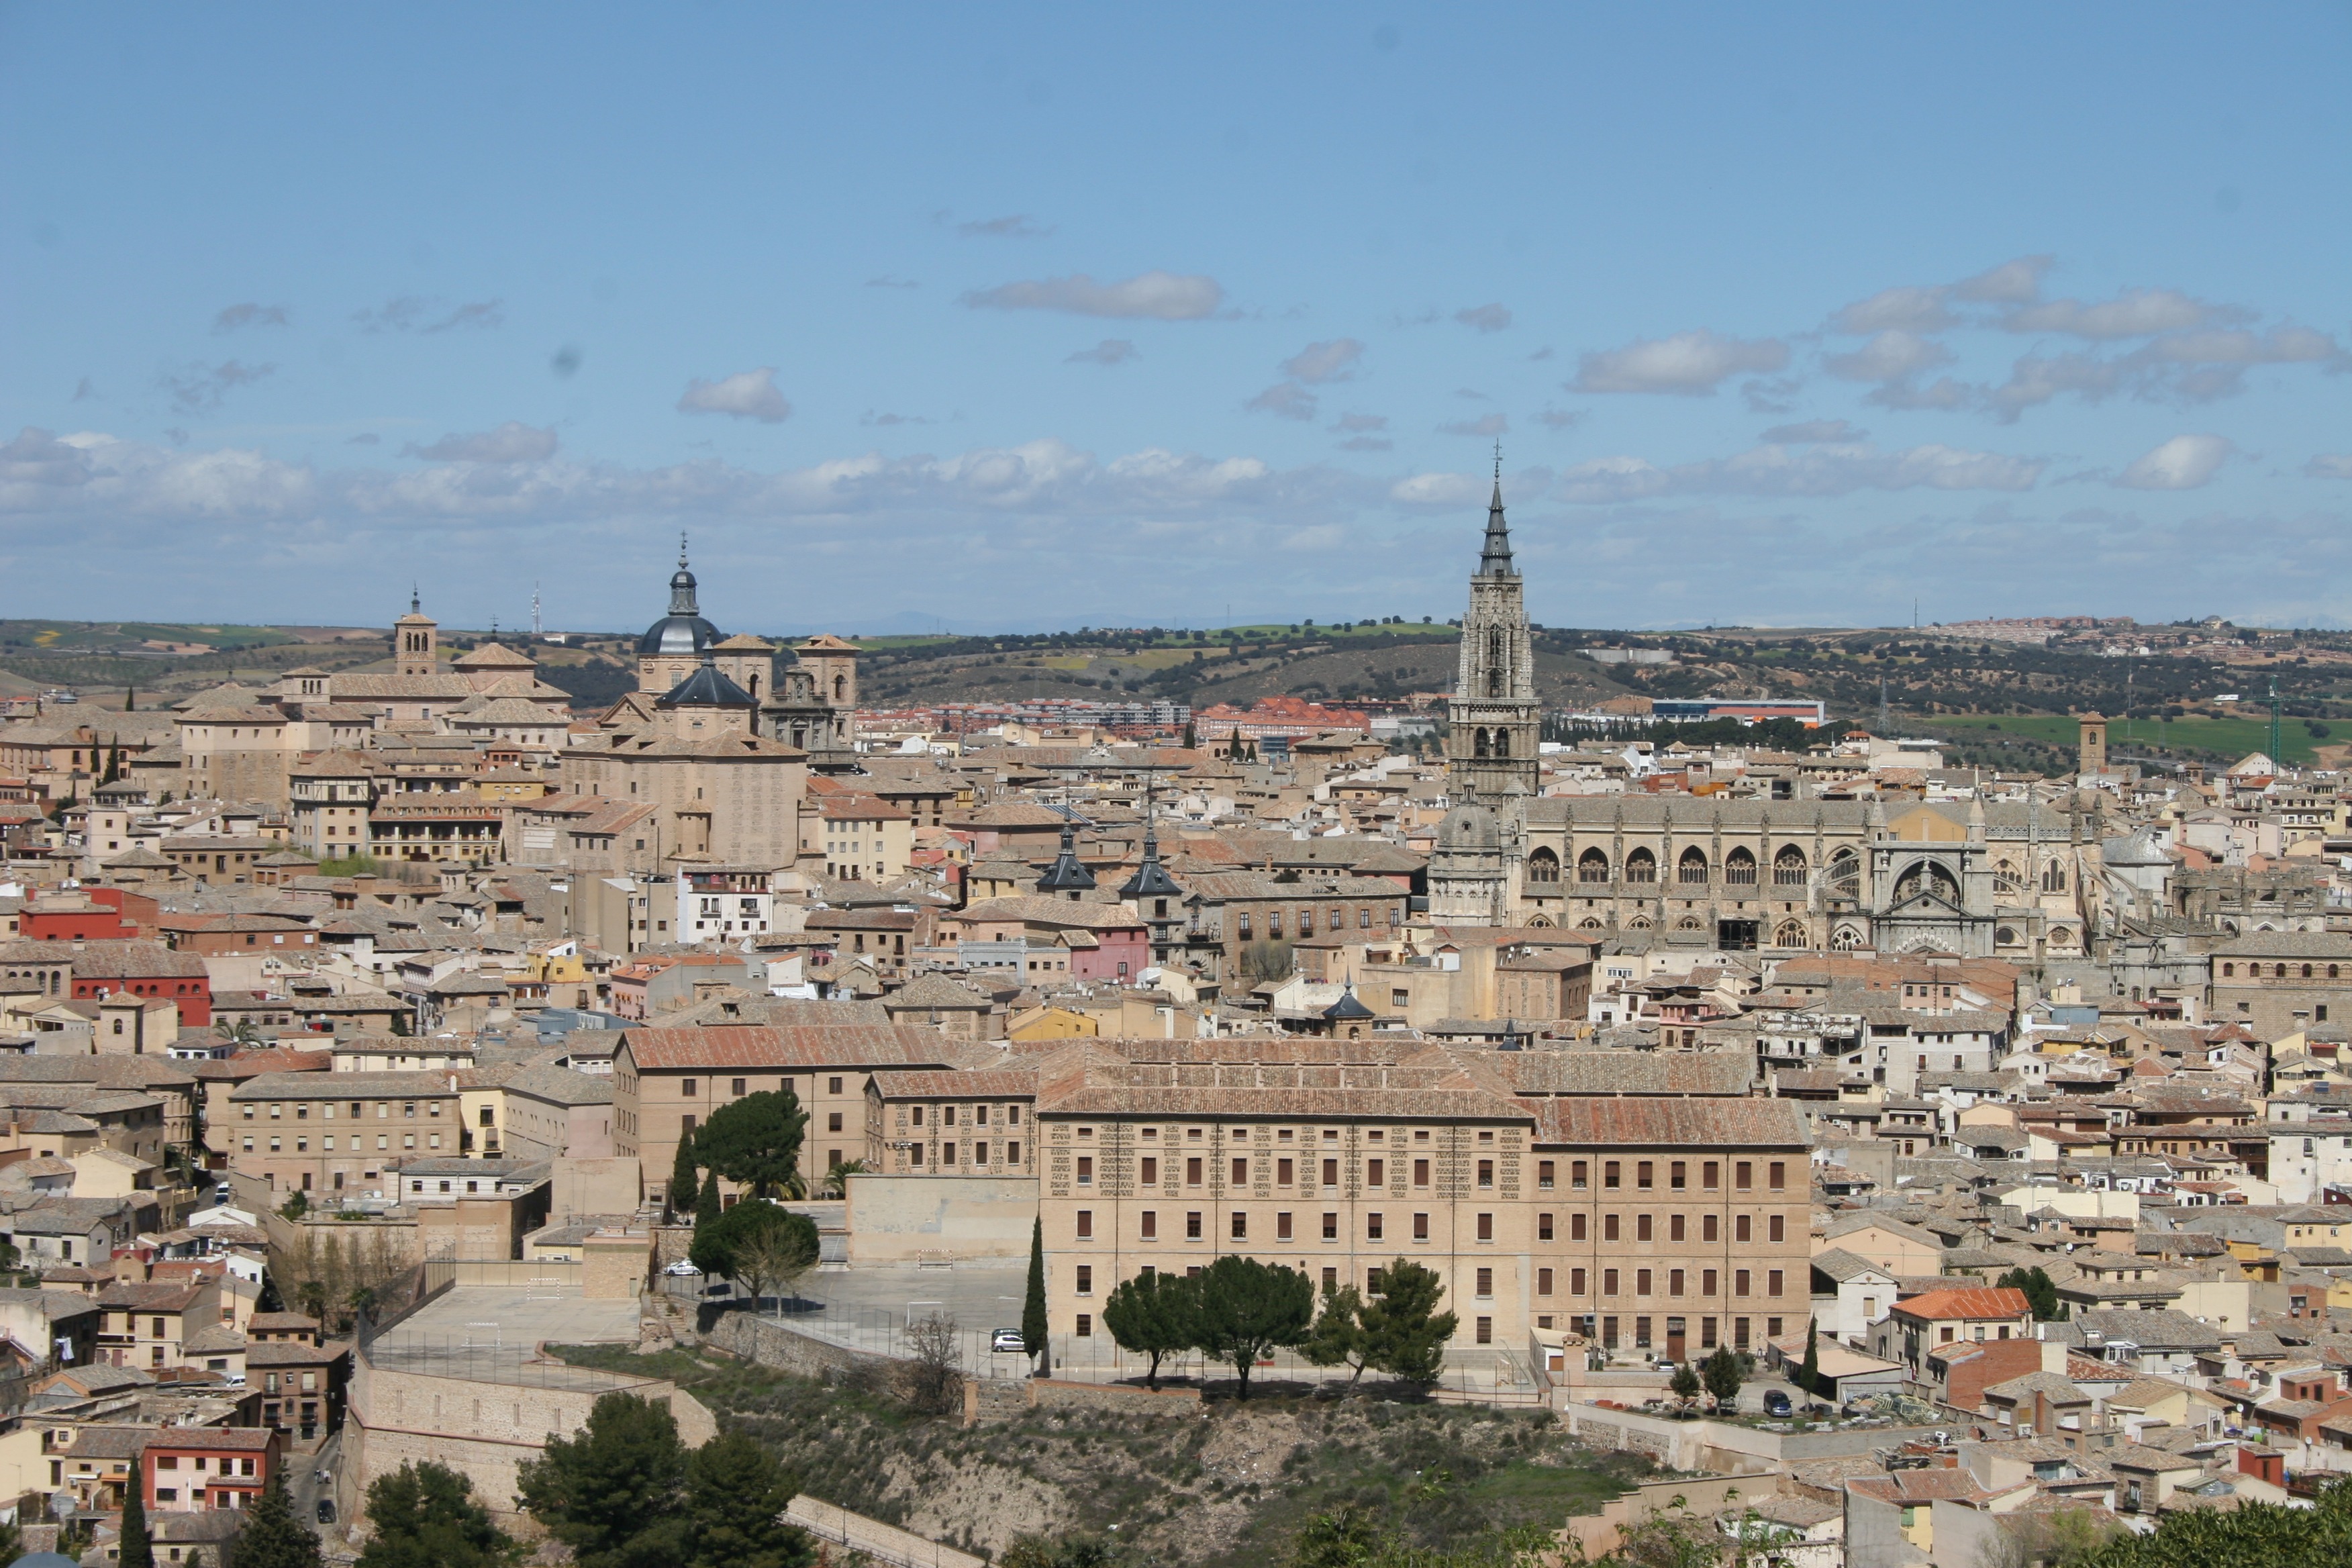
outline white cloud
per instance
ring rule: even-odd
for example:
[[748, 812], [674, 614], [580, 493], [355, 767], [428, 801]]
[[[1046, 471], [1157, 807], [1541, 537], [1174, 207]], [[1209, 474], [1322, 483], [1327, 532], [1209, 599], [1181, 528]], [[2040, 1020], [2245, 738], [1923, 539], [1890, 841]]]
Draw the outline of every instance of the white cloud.
[[2212, 322], [2243, 318], [2246, 312], [2236, 308], [2210, 305], [2172, 289], [2146, 289], [2123, 292], [2114, 300], [2090, 305], [2070, 299], [2022, 306], [2005, 316], [2000, 324], [2013, 332], [2057, 332], [2105, 342], [2202, 327]]
[[161, 378], [161, 386], [171, 395], [175, 408], [184, 413], [206, 413], [217, 410], [230, 391], [262, 380], [274, 373], [275, 364], [268, 363], [248, 366], [235, 359], [212, 366], [197, 363], [176, 374], [168, 374]]
[[1090, 349], [1079, 351], [1067, 356], [1066, 363], [1088, 363], [1113, 367], [1140, 355], [1132, 341], [1105, 339]]
[[1759, 437], [1763, 442], [1779, 444], [1856, 443], [1867, 441], [1867, 433], [1843, 420], [1816, 419], [1780, 426], [1765, 430]]
[[447, 302], [411, 295], [390, 298], [382, 308], [355, 311], [350, 319], [365, 332], [410, 331], [429, 334], [465, 329], [486, 330], [503, 324], [502, 300], [494, 300], [447, 306]]
[[1482, 333], [1493, 333], [1507, 329], [1512, 323], [1513, 312], [1496, 301], [1480, 306], [1456, 310], [1454, 319], [1458, 322], [1474, 328]]
[[517, 421], [509, 421], [491, 430], [470, 434], [448, 434], [428, 446], [406, 445], [402, 455], [435, 461], [505, 464], [543, 461], [554, 454], [560, 442], [554, 430], [532, 427]]
[[5, 446], [0, 446], [0, 492], [17, 486], [70, 487], [89, 484], [93, 473], [92, 460], [85, 447], [70, 440], [58, 440], [48, 431], [27, 426]]
[[2303, 470], [2307, 477], [2352, 479], [2352, 454], [2320, 454], [2311, 458]]
[[1223, 302], [1223, 289], [1215, 280], [1204, 276], [1182, 276], [1154, 269], [1121, 282], [1101, 283], [1086, 275], [1010, 283], [965, 294], [962, 300], [969, 307], [1013, 310], [1048, 310], [1099, 317], [1144, 318], [1173, 321], [1203, 319], [1213, 315]]
[[1466, 508], [1485, 499], [1484, 482], [1475, 476], [1449, 473], [1421, 473], [1400, 481], [1391, 488], [1390, 498], [1398, 504], [1417, 508]]
[[1949, 292], [1956, 299], [1971, 302], [2003, 304], [2022, 304], [2039, 298], [2042, 279], [2055, 260], [2051, 255], [2036, 255], [2014, 258], [1951, 286]]
[[1055, 229], [1039, 224], [1029, 216], [1015, 214], [991, 219], [959, 223], [958, 233], [970, 237], [1038, 237], [1051, 235]]
[[2022, 490], [2032, 489], [2046, 468], [2045, 461], [1931, 444], [1894, 451], [1858, 442], [1814, 444], [1799, 451], [1784, 445], [1766, 445], [1727, 458], [1660, 468], [1636, 457], [1611, 457], [1574, 467], [1562, 473], [1559, 494], [1568, 500], [1589, 504], [1618, 502], [1667, 495], [1715, 494], [1778, 497], [1835, 497], [1864, 490]]
[[1449, 423], [1438, 427], [1438, 433], [1450, 435], [1486, 437], [1490, 438], [1507, 432], [1509, 428], [1507, 418], [1502, 413], [1488, 414], [1477, 420]]
[[216, 316], [212, 330], [216, 333], [224, 333], [248, 327], [284, 326], [289, 325], [289, 313], [285, 307], [247, 302], [233, 305], [224, 309]]
[[2119, 391], [2126, 374], [2115, 362], [2101, 360], [2091, 354], [2074, 353], [2051, 356], [2027, 355], [2016, 361], [2008, 383], [1985, 394], [1986, 404], [2004, 422], [2014, 422], [2024, 409], [2047, 403], [2063, 394], [2073, 394], [2094, 405]]
[[775, 366], [762, 366], [712, 381], [692, 379], [676, 406], [682, 412], [719, 414], [767, 423], [779, 423], [792, 416], [793, 407], [774, 384]]
[[1317, 396], [1295, 382], [1282, 382], [1269, 387], [1244, 405], [1246, 410], [1266, 412], [1286, 418], [1304, 421], [1315, 418], [1318, 409]]
[[2131, 463], [2115, 481], [2120, 487], [2143, 489], [2179, 490], [2200, 488], [2210, 481], [2223, 462], [2235, 451], [2233, 442], [2216, 435], [2181, 435], [2166, 441]]
[[1847, 380], [1881, 383], [1908, 380], [1922, 371], [1950, 362], [1954, 356], [1944, 345], [1904, 329], [1890, 329], [1879, 331], [1856, 351], [1826, 358], [1824, 365], [1832, 374]]
[[1350, 337], [1309, 344], [1298, 353], [1280, 363], [1279, 369], [1293, 380], [1312, 384], [1351, 379], [1362, 357], [1365, 345]]
[[1583, 393], [1635, 393], [1704, 395], [1712, 395], [1722, 381], [1737, 374], [1779, 372], [1789, 363], [1787, 345], [1776, 339], [1741, 340], [1702, 329], [1659, 340], [1638, 340], [1623, 348], [1580, 356], [1579, 375], [1569, 390]]
[[1888, 289], [1842, 309], [1832, 321], [1832, 330], [1855, 336], [1885, 331], [1930, 332], [1948, 329], [1958, 322], [1944, 302], [1947, 289], [1934, 287], [1906, 286]]

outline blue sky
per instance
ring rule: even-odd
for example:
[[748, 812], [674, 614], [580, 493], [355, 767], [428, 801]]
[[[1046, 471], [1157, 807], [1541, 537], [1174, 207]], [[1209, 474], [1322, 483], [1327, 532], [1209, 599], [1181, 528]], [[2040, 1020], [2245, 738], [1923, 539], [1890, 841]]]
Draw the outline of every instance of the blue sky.
[[690, 531], [708, 612], [728, 629], [1128, 625], [1459, 614], [1497, 437], [1533, 614], [1552, 625], [1874, 624], [2061, 612], [2340, 625], [2351, 617], [2351, 15], [2345, 6], [1622, 7], [0, 7], [0, 615], [383, 623], [415, 577], [450, 625], [521, 622], [536, 582], [551, 626], [624, 627], [656, 616], [677, 530]]

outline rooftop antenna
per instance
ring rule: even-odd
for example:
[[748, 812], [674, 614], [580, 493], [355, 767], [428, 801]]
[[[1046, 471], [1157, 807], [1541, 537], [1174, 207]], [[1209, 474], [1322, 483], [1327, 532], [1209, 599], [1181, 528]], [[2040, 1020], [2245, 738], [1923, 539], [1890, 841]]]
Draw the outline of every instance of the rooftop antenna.
[[1494, 454], [1495, 458], [1494, 468], [1494, 475], [1496, 482], [1499, 485], [1500, 468], [1502, 458], [1501, 445], [1498, 437], [1495, 444]]

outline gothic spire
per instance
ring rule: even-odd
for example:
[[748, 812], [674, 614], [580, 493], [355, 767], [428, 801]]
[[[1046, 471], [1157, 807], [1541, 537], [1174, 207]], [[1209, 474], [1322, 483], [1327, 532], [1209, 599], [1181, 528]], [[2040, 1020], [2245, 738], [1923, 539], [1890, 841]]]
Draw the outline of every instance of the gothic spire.
[[1496, 449], [1496, 469], [1488, 518], [1478, 573], [1480, 576], [1501, 577], [1516, 576], [1500, 489], [1500, 447], [1498, 441]]

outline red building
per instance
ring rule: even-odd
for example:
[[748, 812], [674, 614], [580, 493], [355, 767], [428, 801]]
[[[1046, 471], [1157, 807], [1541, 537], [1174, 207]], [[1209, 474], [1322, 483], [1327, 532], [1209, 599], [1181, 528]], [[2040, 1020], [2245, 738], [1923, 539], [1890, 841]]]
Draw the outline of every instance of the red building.
[[243, 1509], [251, 1505], [280, 1462], [283, 1440], [280, 1432], [270, 1428], [210, 1427], [161, 1427], [147, 1445], [140, 1459], [145, 1506], [150, 1512], [183, 1512], [211, 1509]]
[[212, 1024], [212, 1005], [208, 971], [201, 955], [175, 952], [157, 942], [142, 941], [103, 941], [89, 942], [74, 950], [70, 960], [72, 997], [95, 999], [121, 994], [169, 999], [177, 1004], [183, 1026], [203, 1028]]
[[62, 892], [37, 897], [21, 911], [17, 934], [31, 940], [68, 942], [119, 941], [140, 938], [145, 933], [142, 921], [152, 921], [159, 912], [155, 900], [118, 888], [91, 888], [74, 892]]

